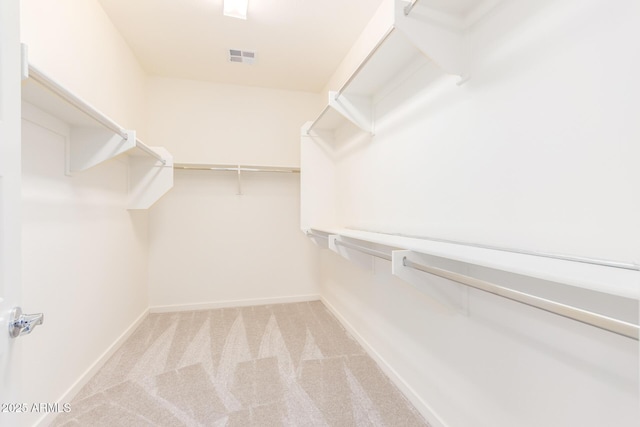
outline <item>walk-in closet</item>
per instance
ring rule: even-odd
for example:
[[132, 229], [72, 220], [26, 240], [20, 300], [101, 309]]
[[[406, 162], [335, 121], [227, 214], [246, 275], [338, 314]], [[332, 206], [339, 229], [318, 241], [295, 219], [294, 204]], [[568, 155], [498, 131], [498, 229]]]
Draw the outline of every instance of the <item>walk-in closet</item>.
[[191, 426], [634, 427], [640, 424], [640, 196], [640, 49], [640, 3], [636, 0], [0, 0], [0, 328], [0, 427]]

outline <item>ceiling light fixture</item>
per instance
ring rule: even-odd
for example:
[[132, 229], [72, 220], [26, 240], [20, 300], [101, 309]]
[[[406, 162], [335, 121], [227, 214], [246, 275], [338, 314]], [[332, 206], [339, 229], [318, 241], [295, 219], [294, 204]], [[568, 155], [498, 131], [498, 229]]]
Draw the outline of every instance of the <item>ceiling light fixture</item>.
[[224, 0], [223, 13], [226, 16], [242, 19], [246, 20], [247, 16], [248, 0]]

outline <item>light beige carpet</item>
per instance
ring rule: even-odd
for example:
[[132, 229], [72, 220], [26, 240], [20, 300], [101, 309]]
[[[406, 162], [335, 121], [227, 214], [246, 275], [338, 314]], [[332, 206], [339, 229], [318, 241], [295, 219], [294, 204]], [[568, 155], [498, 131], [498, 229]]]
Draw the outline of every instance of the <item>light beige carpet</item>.
[[310, 302], [149, 315], [137, 330], [80, 392], [71, 404], [72, 412], [57, 416], [54, 426], [240, 426], [427, 426], [423, 419], [355, 340], [351, 338], [321, 302]]

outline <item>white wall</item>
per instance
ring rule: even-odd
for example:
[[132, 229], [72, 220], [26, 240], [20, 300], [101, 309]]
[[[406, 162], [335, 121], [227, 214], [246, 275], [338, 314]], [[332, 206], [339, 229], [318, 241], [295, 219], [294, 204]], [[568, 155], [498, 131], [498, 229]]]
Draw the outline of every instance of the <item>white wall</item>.
[[[640, 34], [634, 20], [637, 2], [621, 1], [614, 10], [600, 0], [548, 2], [507, 1], [474, 31], [476, 63], [470, 81], [459, 87], [446, 78], [424, 86], [424, 69], [377, 105], [376, 139], [340, 159], [337, 166], [341, 184], [338, 205], [339, 223], [357, 228], [452, 239], [516, 248], [639, 262], [640, 246], [640, 199], [629, 196], [640, 176], [636, 160], [640, 155], [638, 117], [640, 106], [630, 95], [640, 90], [634, 78], [640, 70], [640, 60], [627, 48]], [[377, 191], [359, 191], [364, 185]]]
[[319, 259], [317, 249], [299, 230], [299, 176], [291, 174], [245, 174], [242, 179], [242, 195], [237, 195], [237, 180], [234, 172], [215, 172], [177, 171], [174, 189], [152, 208], [150, 215], [150, 303], [153, 310], [163, 308], [197, 308], [294, 300], [299, 299], [318, 298]]
[[[22, 229], [23, 307], [26, 312], [44, 312], [45, 324], [24, 339], [24, 356], [23, 386], [29, 402], [56, 402], [65, 397], [64, 402], [71, 401], [67, 392], [84, 374], [148, 308], [147, 282], [147, 212], [125, 210], [128, 199], [127, 164], [118, 160], [112, 160], [72, 177], [65, 176], [65, 139], [68, 134], [62, 122], [53, 131], [51, 126], [42, 126], [23, 119], [23, 225]], [[43, 414], [31, 413], [25, 425], [30, 425]]]
[[375, 274], [365, 270], [329, 251], [324, 251], [321, 264], [323, 300], [369, 350], [410, 399], [434, 427], [464, 427], [472, 425], [482, 427], [586, 426], [595, 427], [606, 425], [630, 427], [638, 424], [638, 342], [488, 294], [471, 290], [463, 307], [456, 307], [440, 302], [432, 295], [422, 292], [389, 274], [390, 266], [386, 261], [377, 261]]
[[[376, 105], [376, 135], [367, 143], [354, 144], [335, 162], [337, 225], [384, 232], [428, 236], [530, 250], [560, 253], [638, 263], [640, 251], [640, 199], [631, 196], [640, 177], [637, 161], [640, 154], [637, 99], [640, 58], [633, 53], [632, 42], [640, 37], [637, 21], [640, 5], [634, 1], [607, 2], [603, 0], [506, 1], [472, 31], [475, 61], [470, 81], [459, 87], [446, 78], [424, 85], [425, 68]], [[390, 267], [381, 261], [374, 276], [330, 253], [322, 255], [322, 297], [404, 384], [417, 404], [435, 425], [461, 426], [636, 426], [638, 418], [638, 342], [480, 293], [469, 292], [467, 305], [461, 310], [444, 305], [385, 273]]]
[[169, 150], [177, 163], [199, 163], [292, 166], [299, 166], [299, 130], [301, 125], [319, 110], [321, 99], [317, 94], [300, 92], [156, 77], [150, 77], [148, 84], [147, 108], [150, 139]]
[[[13, 307], [21, 302], [21, 268], [19, 263], [20, 257], [21, 239], [20, 226], [21, 210], [20, 124], [20, 93], [19, 22], [16, 18], [19, 13], [19, 2], [0, 2], [0, 192], [0, 314], [3, 334], [0, 340], [0, 402], [22, 402], [20, 378], [21, 368], [20, 364], [22, 347], [19, 341], [13, 340], [8, 336], [7, 331], [9, 321], [8, 316]], [[0, 414], [0, 424], [5, 425], [17, 424], [18, 414], [3, 410]]]
[[[48, 118], [48, 128], [23, 120], [23, 307], [26, 312], [45, 312], [45, 324], [24, 340], [23, 388], [28, 403], [69, 402], [77, 388], [73, 388], [86, 372], [148, 308], [147, 280], [148, 225], [146, 212], [127, 212], [127, 166], [119, 161], [112, 161], [71, 177], [64, 176], [64, 142], [69, 128]], [[112, 25], [97, 1], [61, 1], [23, 0], [21, 22], [22, 41], [28, 44], [32, 63], [123, 126], [133, 128], [144, 138], [144, 106], [145, 75], [126, 43]], [[32, 425], [43, 414], [31, 413], [24, 416], [24, 425]]]
[[144, 98], [146, 75], [124, 39], [113, 25], [97, 0], [59, 0], [55, 1], [43, 0], [21, 0], [21, 41], [28, 45], [30, 62], [51, 77], [97, 108], [122, 126], [135, 129], [138, 137], [150, 145], [159, 146], [156, 142], [147, 139], [144, 106]]
[[[228, 304], [283, 300], [318, 295], [318, 250], [299, 231], [299, 175], [261, 174], [245, 173], [242, 178], [242, 195], [237, 195], [237, 176], [230, 172], [176, 171], [174, 188], [150, 210], [150, 271], [149, 290], [152, 309], [169, 306], [176, 308], [205, 307]], [[299, 127], [308, 115], [316, 113], [320, 98], [315, 94], [153, 77], [149, 80], [148, 95], [149, 128], [153, 139], [159, 141], [173, 153], [175, 162], [227, 164], [296, 166], [299, 162]]]

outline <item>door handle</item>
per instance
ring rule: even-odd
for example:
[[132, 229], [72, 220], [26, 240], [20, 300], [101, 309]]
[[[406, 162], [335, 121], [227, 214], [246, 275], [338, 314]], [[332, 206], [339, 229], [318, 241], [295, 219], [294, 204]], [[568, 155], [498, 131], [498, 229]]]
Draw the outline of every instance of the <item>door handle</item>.
[[9, 335], [14, 338], [24, 335], [30, 334], [36, 326], [43, 324], [44, 318], [44, 313], [30, 314], [23, 314], [21, 307], [14, 307], [11, 312], [9, 318]]

